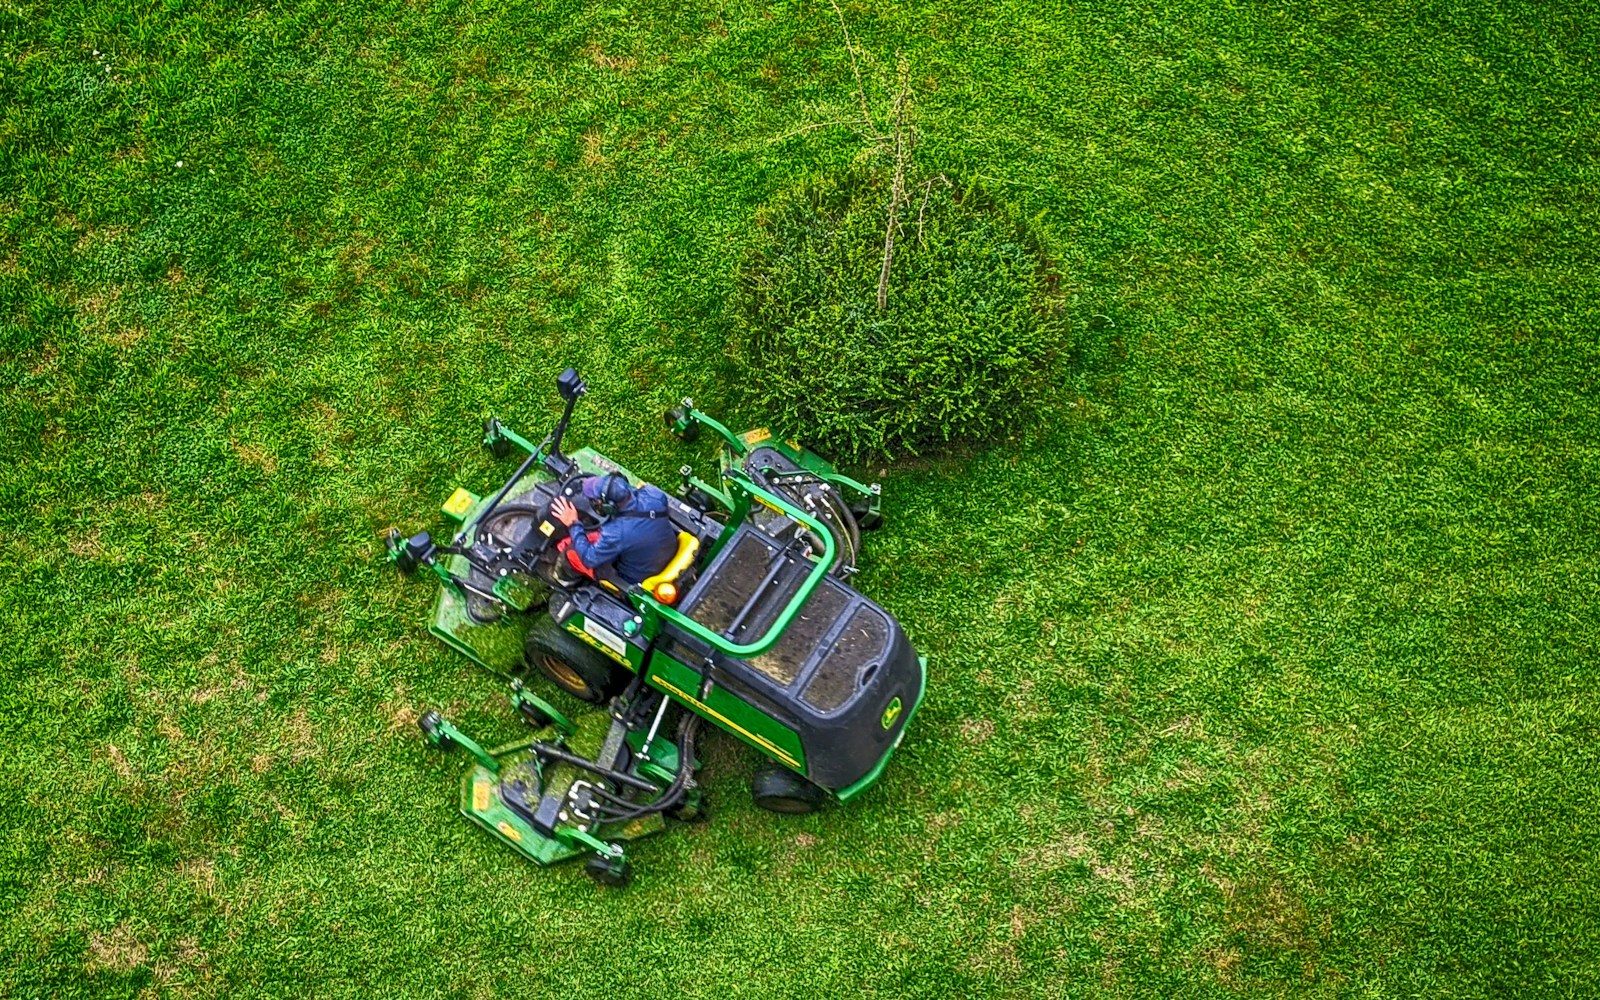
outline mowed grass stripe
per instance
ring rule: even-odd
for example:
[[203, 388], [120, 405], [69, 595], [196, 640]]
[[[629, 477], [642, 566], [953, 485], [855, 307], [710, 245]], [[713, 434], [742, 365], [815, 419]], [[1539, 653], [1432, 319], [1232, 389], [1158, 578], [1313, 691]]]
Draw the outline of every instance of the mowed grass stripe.
[[913, 66], [925, 167], [984, 178], [1050, 233], [1073, 291], [1074, 363], [1047, 413], [967, 452], [887, 469], [890, 527], [870, 540], [861, 585], [898, 615], [932, 663], [931, 697], [882, 785], [849, 808], [792, 821], [755, 812], [743, 790], [756, 755], [726, 740], [708, 746], [712, 822], [639, 845], [635, 887], [604, 895], [575, 870], [523, 866], [453, 813], [460, 761], [425, 752], [411, 722], [428, 706], [491, 738], [518, 732], [494, 686], [425, 636], [426, 588], [399, 584], [374, 559], [383, 528], [429, 526], [452, 484], [486, 488], [507, 472], [476, 447], [478, 421], [493, 412], [533, 431], [553, 416], [552, 374], [577, 363], [594, 387], [572, 433], [662, 482], [691, 454], [660, 435], [657, 413], [686, 393], [735, 424], [762, 422], [725, 378], [726, 302], [754, 213], [773, 194], [859, 154], [848, 128], [800, 129], [854, 114], [853, 78], [832, 7], [330, 4], [121, 6], [71, 2], [0, 13], [0, 566], [0, 647], [6, 655], [0, 990], [12, 995], [526, 993], [530, 991], [914, 995], [1592, 993], [1596, 987], [1594, 673], [1596, 587], [1596, 63], [1578, 7], [1303, 5], [1284, 10], [1151, 4], [843, 7], [879, 108], [899, 49]]

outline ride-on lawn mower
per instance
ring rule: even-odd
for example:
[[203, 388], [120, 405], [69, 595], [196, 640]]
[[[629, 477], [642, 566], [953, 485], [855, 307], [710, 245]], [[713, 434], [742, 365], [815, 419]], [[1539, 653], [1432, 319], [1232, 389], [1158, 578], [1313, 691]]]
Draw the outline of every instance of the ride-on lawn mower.
[[[460, 745], [477, 761], [462, 783], [462, 814], [514, 849], [543, 865], [587, 853], [589, 873], [604, 884], [626, 884], [630, 872], [621, 842], [660, 830], [666, 817], [689, 821], [703, 814], [695, 743], [704, 720], [764, 752], [770, 762], [751, 781], [756, 804], [779, 813], [806, 813], [831, 800], [848, 801], [876, 782], [922, 700], [927, 669], [891, 615], [850, 588], [863, 533], [881, 524], [879, 486], [855, 482], [794, 441], [779, 441], [763, 428], [736, 435], [687, 401], [665, 415], [669, 430], [689, 442], [707, 427], [721, 439], [718, 481], [702, 480], [686, 465], [667, 514], [678, 533], [677, 553], [662, 571], [636, 585], [601, 570], [592, 578], [576, 571], [559, 544], [568, 532], [551, 516], [551, 502], [565, 495], [590, 529], [603, 519], [582, 494], [583, 477], [628, 471], [589, 448], [563, 453], [562, 440], [585, 384], [571, 367], [557, 378], [565, 409], [551, 433], [537, 446], [492, 418], [485, 425], [484, 444], [499, 458], [518, 448], [527, 456], [505, 484], [487, 498], [458, 487], [442, 508], [460, 526], [448, 542], [390, 531], [386, 556], [404, 574], [427, 569], [441, 582], [430, 631], [444, 643], [511, 683], [511, 702], [535, 734], [489, 750], [431, 711], [418, 721], [428, 741], [443, 750]], [[524, 685], [533, 670], [581, 700], [610, 707], [569, 718]]]

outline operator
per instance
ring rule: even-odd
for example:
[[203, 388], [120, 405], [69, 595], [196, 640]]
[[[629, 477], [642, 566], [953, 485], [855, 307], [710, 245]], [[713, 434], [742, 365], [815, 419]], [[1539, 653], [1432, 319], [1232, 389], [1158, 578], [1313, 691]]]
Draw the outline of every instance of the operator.
[[598, 531], [585, 531], [579, 522], [578, 509], [564, 496], [555, 497], [550, 514], [568, 529], [568, 537], [558, 545], [574, 569], [593, 579], [614, 575], [629, 584], [636, 584], [664, 569], [677, 551], [677, 530], [669, 519], [667, 494], [649, 483], [634, 489], [622, 474], [584, 477], [582, 491], [592, 510], [607, 518]]

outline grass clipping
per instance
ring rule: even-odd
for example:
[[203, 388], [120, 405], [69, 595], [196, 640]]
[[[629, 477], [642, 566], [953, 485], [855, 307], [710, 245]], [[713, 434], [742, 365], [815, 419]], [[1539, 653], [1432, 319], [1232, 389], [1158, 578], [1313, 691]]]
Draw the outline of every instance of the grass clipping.
[[754, 248], [741, 269], [732, 353], [753, 407], [771, 414], [774, 425], [797, 431], [839, 457], [860, 458], [919, 454], [1005, 432], [1025, 422], [1052, 385], [1069, 339], [1058, 276], [1033, 228], [979, 186], [953, 184], [941, 176], [909, 186], [902, 176], [861, 169], [803, 184], [762, 209]]

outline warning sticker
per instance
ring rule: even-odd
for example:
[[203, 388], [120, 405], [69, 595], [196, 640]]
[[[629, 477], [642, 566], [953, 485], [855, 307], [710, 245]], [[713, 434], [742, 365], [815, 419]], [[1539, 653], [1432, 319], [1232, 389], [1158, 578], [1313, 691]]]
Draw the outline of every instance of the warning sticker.
[[597, 624], [591, 619], [585, 618], [583, 628], [588, 635], [620, 656], [625, 656], [626, 645], [621, 638], [602, 626]]

